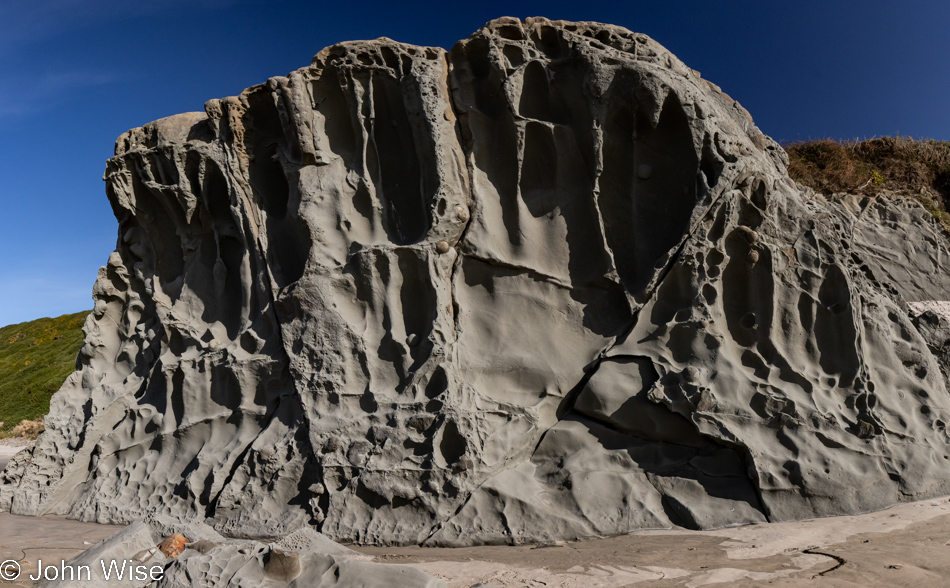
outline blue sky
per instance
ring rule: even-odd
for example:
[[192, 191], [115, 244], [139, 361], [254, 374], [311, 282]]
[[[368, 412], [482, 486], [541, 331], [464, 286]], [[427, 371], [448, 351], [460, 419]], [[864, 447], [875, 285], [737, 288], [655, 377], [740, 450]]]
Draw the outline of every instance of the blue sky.
[[742, 103], [753, 115], [762, 130], [781, 142], [813, 138], [851, 138], [899, 134], [950, 140], [950, 3], [939, 1], [819, 1], [771, 2], [763, 0], [570, 2], [291, 2], [248, 0], [2, 0], [0, 16], [0, 326], [91, 308], [91, 285], [115, 244], [116, 226], [100, 179], [116, 137], [128, 129], [177, 112], [200, 110], [207, 99], [238, 94], [243, 88], [307, 65], [315, 52], [338, 41], [386, 36], [408, 43], [449, 47], [492, 18], [502, 15], [611, 22], [649, 35]]

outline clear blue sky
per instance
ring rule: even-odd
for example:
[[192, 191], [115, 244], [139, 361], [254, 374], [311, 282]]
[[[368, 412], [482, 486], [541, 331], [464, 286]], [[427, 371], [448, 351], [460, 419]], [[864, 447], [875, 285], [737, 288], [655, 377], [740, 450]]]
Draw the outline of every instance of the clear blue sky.
[[950, 3], [942, 0], [891, 2], [869, 0], [772, 2], [759, 0], [507, 2], [479, 1], [415, 3], [392, 1], [283, 2], [272, 0], [1, 0], [0, 5], [0, 326], [89, 308], [96, 273], [114, 247], [117, 229], [100, 178], [117, 136], [128, 129], [178, 112], [200, 110], [207, 99], [237, 94], [244, 88], [306, 65], [319, 49], [339, 41], [387, 36], [408, 43], [449, 47], [495, 16], [545, 16], [554, 19], [607, 21], [650, 35], [742, 103], [751, 112], [762, 130], [781, 142], [812, 138], [849, 138], [899, 134], [950, 140]]

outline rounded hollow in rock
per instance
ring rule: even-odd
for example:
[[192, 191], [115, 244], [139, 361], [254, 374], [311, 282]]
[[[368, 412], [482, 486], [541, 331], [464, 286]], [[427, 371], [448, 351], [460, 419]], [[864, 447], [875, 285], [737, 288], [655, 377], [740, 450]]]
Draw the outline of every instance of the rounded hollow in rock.
[[264, 567], [265, 575], [270, 579], [281, 581], [292, 581], [301, 575], [302, 569], [299, 553], [291, 552], [278, 549], [273, 549], [265, 556]]

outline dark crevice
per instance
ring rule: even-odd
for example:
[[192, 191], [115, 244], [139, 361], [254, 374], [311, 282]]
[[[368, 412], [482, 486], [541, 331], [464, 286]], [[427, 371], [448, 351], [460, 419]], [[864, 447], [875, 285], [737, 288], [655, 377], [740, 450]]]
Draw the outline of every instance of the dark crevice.
[[[578, 397], [587, 385], [599, 368], [605, 357], [606, 348], [593, 360], [584, 368], [585, 372], [579, 381], [562, 399], [556, 411], [556, 415], [559, 420], [563, 419], [566, 414], [574, 409], [574, 405]], [[543, 434], [536, 445], [532, 455], [537, 449], [543, 439]]]
[[847, 563], [844, 559], [836, 555], [818, 551], [812, 548], [802, 550], [802, 553], [827, 557], [835, 560], [838, 563], [834, 566], [813, 576], [812, 579], [821, 576], [823, 576], [841, 567]]
[[552, 284], [562, 289], [571, 290], [571, 286], [558, 278], [544, 274], [532, 268], [516, 264], [495, 259], [482, 257], [466, 253], [459, 255], [459, 259], [465, 258], [471, 260], [483, 263], [490, 266], [508, 270], [515, 274], [525, 275], [538, 281]]

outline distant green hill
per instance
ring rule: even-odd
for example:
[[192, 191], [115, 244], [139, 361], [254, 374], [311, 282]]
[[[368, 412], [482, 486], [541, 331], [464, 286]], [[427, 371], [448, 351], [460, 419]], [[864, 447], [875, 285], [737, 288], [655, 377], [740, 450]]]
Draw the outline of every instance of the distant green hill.
[[68, 375], [75, 370], [76, 357], [83, 343], [82, 327], [89, 311], [52, 318], [45, 318], [0, 328], [0, 423], [0, 437], [9, 435], [13, 428], [24, 419], [30, 420], [44, 417], [49, 411], [50, 397], [62, 384]]

